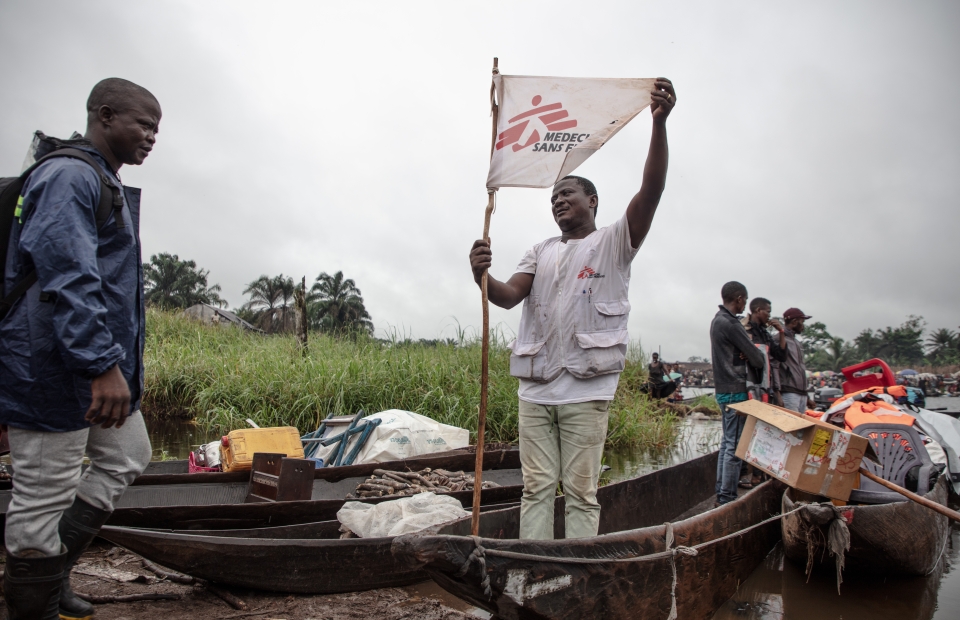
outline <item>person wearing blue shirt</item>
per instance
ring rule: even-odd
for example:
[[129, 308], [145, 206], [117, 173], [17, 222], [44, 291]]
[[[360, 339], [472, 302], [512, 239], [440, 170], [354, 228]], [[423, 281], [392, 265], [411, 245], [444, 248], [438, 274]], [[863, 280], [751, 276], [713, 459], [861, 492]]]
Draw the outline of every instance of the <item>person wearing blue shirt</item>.
[[[67, 144], [89, 155], [98, 168], [70, 156], [43, 161], [25, 181], [10, 236], [3, 281], [4, 295], [35, 270], [37, 282], [15, 303], [0, 324], [0, 424], [7, 426], [14, 474], [12, 498], [6, 514], [4, 594], [9, 618], [76, 619], [93, 617], [93, 607], [72, 593], [68, 579], [73, 565], [106, 520], [125, 489], [150, 461], [151, 447], [140, 409], [143, 384], [144, 310], [139, 228], [139, 189], [122, 187], [118, 172], [122, 165], [141, 165], [154, 146], [161, 116], [160, 104], [149, 91], [124, 79], [110, 78], [97, 83], [87, 100], [87, 128], [84, 136]], [[100, 193], [116, 187], [123, 201], [99, 227], [97, 215]], [[43, 146], [55, 149], [64, 143], [50, 139]], [[91, 459], [88, 469], [81, 471], [84, 453]]]

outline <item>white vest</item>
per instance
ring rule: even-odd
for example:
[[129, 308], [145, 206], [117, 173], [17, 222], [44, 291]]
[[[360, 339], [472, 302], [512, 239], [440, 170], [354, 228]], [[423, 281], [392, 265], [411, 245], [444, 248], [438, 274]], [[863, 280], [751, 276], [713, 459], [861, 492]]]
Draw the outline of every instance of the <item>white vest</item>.
[[530, 293], [524, 302], [518, 336], [511, 345], [511, 375], [545, 384], [556, 379], [564, 368], [575, 377], [584, 379], [623, 371], [629, 337], [627, 328], [630, 306], [628, 299], [630, 264], [639, 248], [631, 248], [628, 224], [625, 216], [611, 226], [595, 231], [575, 245], [568, 246], [562, 270], [559, 251], [560, 237], [555, 237], [542, 242], [527, 252], [516, 271], [535, 275]]

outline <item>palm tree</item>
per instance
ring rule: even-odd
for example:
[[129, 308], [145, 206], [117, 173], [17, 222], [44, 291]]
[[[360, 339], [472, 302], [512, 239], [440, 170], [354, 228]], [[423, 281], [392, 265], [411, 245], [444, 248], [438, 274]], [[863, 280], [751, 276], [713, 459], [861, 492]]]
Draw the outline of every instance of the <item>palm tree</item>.
[[262, 276], [248, 284], [243, 293], [250, 296], [250, 300], [243, 305], [244, 309], [255, 310], [258, 315], [256, 321], [259, 327], [269, 333], [288, 331], [292, 329], [294, 319], [291, 304], [293, 298], [295, 285], [292, 278], [281, 275], [274, 277]]
[[186, 308], [201, 303], [225, 307], [228, 303], [219, 296], [221, 289], [219, 285], [207, 286], [208, 271], [198, 268], [193, 260], [184, 261], [179, 259], [178, 255], [166, 253], [152, 255], [149, 262], [143, 265], [145, 292], [145, 302], [149, 305], [164, 309]]
[[373, 332], [373, 326], [370, 315], [366, 311], [361, 293], [353, 280], [344, 278], [343, 271], [338, 271], [332, 276], [324, 272], [318, 275], [312, 288], [308, 301], [311, 324], [325, 332], [338, 333], [353, 331]]
[[960, 338], [957, 333], [946, 328], [941, 328], [932, 332], [926, 340], [925, 347], [929, 356], [934, 360], [938, 360], [954, 357], [960, 344]]
[[850, 365], [854, 360], [856, 352], [856, 348], [850, 343], [848, 343], [842, 338], [829, 335], [824, 346], [824, 351], [829, 369], [837, 372], [841, 371], [843, 367]]

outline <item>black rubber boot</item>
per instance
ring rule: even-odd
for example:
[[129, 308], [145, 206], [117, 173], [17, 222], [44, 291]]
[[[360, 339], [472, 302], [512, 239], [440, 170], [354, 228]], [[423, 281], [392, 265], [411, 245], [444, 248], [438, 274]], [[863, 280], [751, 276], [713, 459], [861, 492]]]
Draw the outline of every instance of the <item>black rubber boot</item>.
[[78, 497], [70, 508], [64, 511], [59, 526], [59, 533], [62, 544], [66, 547], [66, 559], [62, 576], [62, 587], [60, 592], [59, 615], [64, 620], [87, 620], [93, 618], [94, 608], [90, 603], [79, 598], [70, 588], [70, 573], [77, 560], [93, 540], [111, 513], [95, 508]]
[[37, 551], [27, 550], [24, 555], [16, 556], [7, 551], [3, 585], [7, 609], [8, 620], [55, 620], [59, 618], [58, 605], [66, 553], [55, 556], [46, 556]]

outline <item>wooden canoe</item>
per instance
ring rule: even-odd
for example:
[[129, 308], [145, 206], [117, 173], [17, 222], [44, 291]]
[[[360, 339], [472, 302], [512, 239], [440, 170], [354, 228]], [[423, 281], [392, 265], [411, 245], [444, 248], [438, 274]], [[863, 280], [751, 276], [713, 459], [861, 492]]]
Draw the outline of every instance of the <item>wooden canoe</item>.
[[[163, 566], [223, 585], [287, 593], [312, 594], [329, 594], [408, 585], [427, 580], [430, 576], [389, 554], [393, 538], [340, 539], [339, 522], [335, 519], [320, 522], [251, 529], [170, 532], [111, 526], [102, 527], [100, 536]], [[499, 504], [480, 508], [484, 511], [503, 507]], [[471, 498], [464, 499], [466, 509], [470, 508]]]
[[[852, 518], [848, 524], [850, 536], [850, 548], [845, 554], [845, 573], [896, 575], [925, 575], [935, 569], [947, 543], [949, 532], [949, 518], [905, 498], [905, 500], [887, 504], [859, 505], [852, 507]], [[807, 524], [801, 511], [785, 517], [782, 521], [782, 532], [785, 555], [793, 561], [806, 565], [808, 555]], [[835, 571], [835, 560], [824, 549], [826, 528], [811, 536], [814, 545], [815, 563]], [[783, 513], [791, 511], [802, 501], [822, 501], [822, 499], [787, 488], [782, 499]], [[924, 496], [943, 505], [947, 505], [948, 495], [947, 476], [941, 475], [936, 485]]]
[[[468, 520], [459, 521], [431, 532], [398, 537], [391, 553], [425, 569], [442, 588], [504, 619], [664, 619], [670, 613], [673, 591], [680, 619], [709, 619], [771, 550], [781, 536], [777, 521], [763, 522], [778, 512], [783, 485], [776, 481], [765, 482], [733, 502], [711, 510], [715, 491], [717, 453], [598, 490], [601, 507], [600, 536], [571, 540], [534, 541], [516, 540], [519, 528], [519, 508], [488, 512], [481, 520], [481, 539], [470, 538]], [[676, 585], [670, 555], [666, 554], [667, 521], [671, 521], [676, 544], [688, 547], [717, 540], [698, 550], [697, 556], [675, 555]], [[478, 562], [478, 545], [483, 548], [483, 563]], [[631, 558], [642, 561], [616, 561]]]
[[[346, 496], [376, 469], [389, 469], [397, 471], [420, 470], [426, 467], [473, 471], [475, 454], [459, 451], [455, 454], [424, 457], [399, 461], [317, 469], [315, 476], [311, 500], [292, 502], [244, 504], [250, 472], [179, 474], [157, 474], [166, 479], [128, 487], [107, 523], [113, 525], [173, 530], [251, 528], [315, 522], [334, 519]], [[484, 451], [484, 480], [495, 482], [502, 486], [483, 490], [482, 497], [483, 503], [499, 503], [515, 501], [523, 494], [518, 450]], [[0, 519], [4, 516], [10, 500], [11, 490], [0, 490]], [[471, 502], [472, 490], [451, 493], [463, 502]], [[367, 502], [383, 501], [378, 498], [359, 500]], [[233, 477], [224, 481], [223, 476]]]

